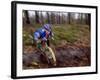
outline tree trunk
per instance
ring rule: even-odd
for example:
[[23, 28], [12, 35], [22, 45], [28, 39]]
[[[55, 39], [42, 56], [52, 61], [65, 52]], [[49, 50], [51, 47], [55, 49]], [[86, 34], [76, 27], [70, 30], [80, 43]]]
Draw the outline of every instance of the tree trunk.
[[28, 24], [30, 24], [29, 15], [27, 10], [25, 10], [25, 16], [27, 25]]
[[50, 19], [49, 12], [47, 12], [47, 23], [50, 23]]
[[71, 13], [68, 13], [68, 23], [71, 24]]
[[39, 16], [38, 11], [35, 11], [35, 19], [36, 23], [39, 23]]

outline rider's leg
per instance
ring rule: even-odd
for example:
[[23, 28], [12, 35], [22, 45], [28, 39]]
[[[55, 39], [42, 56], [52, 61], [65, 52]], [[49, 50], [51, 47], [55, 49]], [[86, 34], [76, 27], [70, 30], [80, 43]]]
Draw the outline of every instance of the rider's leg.
[[38, 41], [36, 41], [34, 40], [36, 48], [39, 49], [41, 48], [41, 41], [36, 40]]
[[51, 41], [47, 40], [47, 45], [50, 46], [50, 42]]

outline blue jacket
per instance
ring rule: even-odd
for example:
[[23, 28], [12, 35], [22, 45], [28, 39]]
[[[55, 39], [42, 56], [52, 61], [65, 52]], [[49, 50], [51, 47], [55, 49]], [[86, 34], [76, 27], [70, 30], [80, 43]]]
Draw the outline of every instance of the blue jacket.
[[34, 40], [42, 39], [46, 38], [46, 34], [45, 30], [46, 29], [40, 28], [34, 32]]

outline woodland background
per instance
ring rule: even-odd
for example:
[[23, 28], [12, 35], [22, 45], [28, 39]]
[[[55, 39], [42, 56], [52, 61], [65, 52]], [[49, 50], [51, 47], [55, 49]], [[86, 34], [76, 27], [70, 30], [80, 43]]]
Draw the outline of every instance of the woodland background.
[[[90, 23], [91, 19], [91, 15], [86, 13], [65, 12], [45, 11], [39, 11], [23, 10], [23, 45], [23, 67], [24, 69], [28, 69], [32, 68], [33, 69], [38, 68], [42, 68], [65, 67], [69, 67], [90, 66], [91, 64], [90, 55], [91, 57], [90, 48], [91, 48], [90, 43], [90, 37], [91, 27]], [[37, 29], [42, 27], [45, 23], [48, 23], [52, 25], [52, 30], [54, 34], [54, 40], [51, 40], [50, 43], [50, 47], [54, 50], [57, 61], [57, 66], [53, 66], [47, 63], [42, 56], [41, 58], [41, 52], [39, 52], [36, 48], [34, 44], [34, 40], [29, 36], [33, 36], [34, 33]]]

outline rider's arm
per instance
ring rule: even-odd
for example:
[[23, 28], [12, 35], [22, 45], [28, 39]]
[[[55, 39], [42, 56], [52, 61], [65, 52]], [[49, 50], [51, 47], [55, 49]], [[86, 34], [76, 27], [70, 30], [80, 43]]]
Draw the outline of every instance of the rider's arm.
[[54, 38], [54, 33], [51, 31], [49, 35], [49, 39], [53, 39], [54, 40], [53, 36]]
[[34, 33], [34, 38], [36, 45], [36, 47], [40, 49], [41, 45], [39, 44], [41, 43], [40, 38], [39, 40], [40, 34], [37, 32]]
[[39, 36], [40, 38], [40, 34], [37, 32], [35, 32], [34, 35], [34, 41], [35, 39], [36, 43], [40, 43]]
[[43, 36], [42, 41], [47, 41], [47, 39], [48, 38], [44, 37]]

